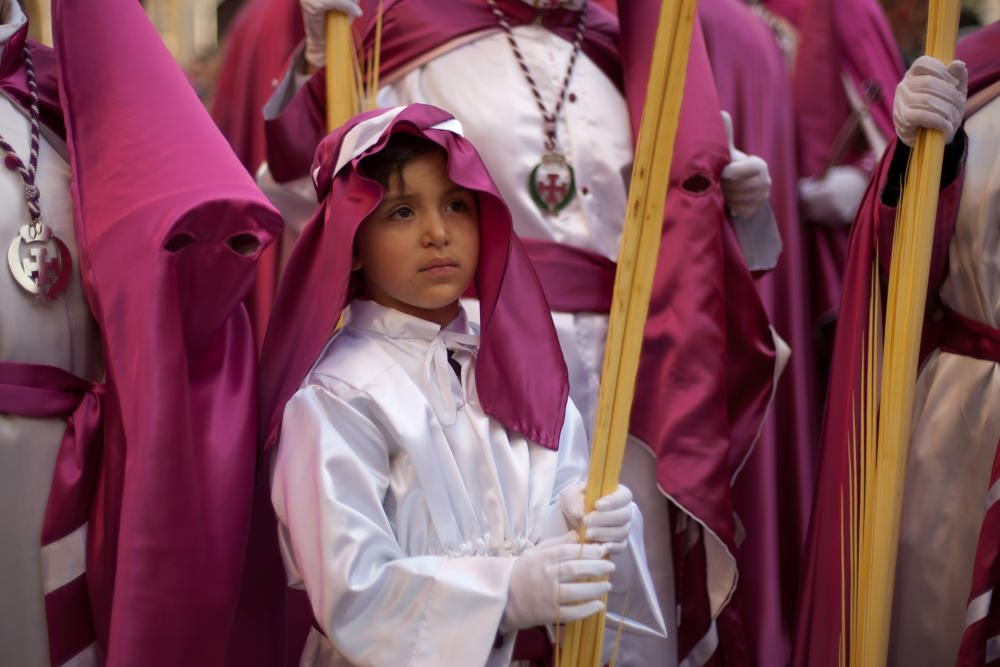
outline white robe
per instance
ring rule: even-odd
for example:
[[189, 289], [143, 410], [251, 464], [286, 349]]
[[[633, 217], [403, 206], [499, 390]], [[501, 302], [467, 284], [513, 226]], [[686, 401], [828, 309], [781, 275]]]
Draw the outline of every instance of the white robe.
[[[567, 530], [561, 513], [552, 509], [560, 489], [586, 475], [588, 442], [578, 413], [570, 402], [558, 452], [531, 443], [484, 414], [476, 399], [474, 367], [478, 346], [477, 326], [467, 324], [464, 313], [446, 328], [367, 301], [355, 301], [343, 330], [337, 333], [286, 408], [272, 479], [272, 498], [278, 519], [280, 542], [290, 585], [306, 589], [316, 618], [327, 636], [312, 630], [303, 656], [302, 665], [427, 666], [509, 664], [515, 633], [509, 633], [494, 647], [505, 604], [513, 558], [542, 539]], [[632, 628], [662, 632], [640, 539], [632, 538], [630, 551], [616, 559], [615, 587], [608, 609], [620, 610], [627, 592]], [[447, 348], [462, 367], [461, 382], [447, 362]], [[641, 535], [641, 518], [636, 517], [634, 535]]]
[[[980, 528], [986, 511], [990, 473], [1000, 434], [1000, 364], [935, 350], [923, 366], [917, 380], [900, 534], [889, 665], [954, 665], [966, 621], [966, 608]], [[968, 148], [965, 177], [955, 231], [949, 247], [949, 272], [940, 290], [941, 299], [956, 312], [994, 328], [1000, 328], [1000, 98], [994, 99], [966, 121]]]
[[[42, 134], [36, 180], [41, 193], [40, 204], [43, 220], [67, 246], [73, 261], [73, 274], [65, 291], [53, 301], [37, 302], [16, 283], [7, 266], [6, 249], [21, 225], [29, 221], [20, 174], [0, 167], [0, 247], [4, 254], [0, 270], [0, 361], [51, 365], [93, 381], [101, 378], [101, 338], [83, 295], [73, 223], [69, 166], [60, 153], [60, 139]], [[31, 419], [0, 413], [0, 664], [21, 667], [49, 666], [48, 647], [43, 596], [47, 586], [41, 548], [41, 530], [57, 454], [66, 425], [65, 418]], [[23, 109], [0, 93], [0, 135], [5, 138], [25, 161], [29, 154], [30, 124]], [[0, 49], [25, 19], [15, 0], [0, 0]], [[79, 553], [82, 544], [70, 545]]]

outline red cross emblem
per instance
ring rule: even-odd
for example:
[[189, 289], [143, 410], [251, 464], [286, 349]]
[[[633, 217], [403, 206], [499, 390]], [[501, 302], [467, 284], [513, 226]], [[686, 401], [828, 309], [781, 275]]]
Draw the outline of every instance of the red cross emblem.
[[536, 205], [547, 214], [553, 214], [559, 212], [572, 200], [575, 193], [575, 179], [573, 170], [564, 157], [559, 154], [550, 152], [543, 156], [542, 160], [531, 172], [528, 183], [531, 196]]
[[60, 267], [59, 256], [49, 258], [49, 249], [44, 246], [31, 246], [29, 250], [29, 256], [22, 259], [22, 265], [25, 273], [31, 278], [34, 283], [44, 290], [56, 282], [60, 276]]
[[542, 198], [548, 206], [554, 208], [565, 198], [568, 191], [568, 184], [561, 180], [559, 174], [549, 173], [544, 181], [539, 179], [537, 187]]

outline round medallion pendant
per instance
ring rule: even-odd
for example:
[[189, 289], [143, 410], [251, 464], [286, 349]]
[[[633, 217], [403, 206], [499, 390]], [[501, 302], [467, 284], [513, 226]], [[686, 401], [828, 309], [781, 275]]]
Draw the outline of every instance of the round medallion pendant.
[[46, 225], [37, 225], [33, 235], [31, 225], [23, 225], [8, 247], [8, 267], [16, 282], [27, 292], [40, 301], [53, 300], [67, 287], [72, 270], [72, 262], [68, 248]]
[[570, 203], [576, 194], [574, 170], [563, 155], [557, 152], [549, 152], [543, 155], [539, 164], [535, 166], [529, 177], [529, 189], [532, 200], [546, 214], [553, 214], [557, 213]]

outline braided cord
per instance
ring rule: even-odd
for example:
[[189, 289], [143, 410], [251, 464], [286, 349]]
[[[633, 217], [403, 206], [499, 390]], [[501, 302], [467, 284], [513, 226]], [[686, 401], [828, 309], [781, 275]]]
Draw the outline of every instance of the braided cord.
[[30, 98], [29, 114], [31, 127], [29, 163], [27, 167], [8, 141], [0, 135], [0, 148], [8, 154], [4, 164], [10, 169], [19, 173], [24, 185], [24, 196], [31, 219], [30, 230], [31, 238], [35, 238], [41, 231], [41, 213], [39, 204], [40, 192], [35, 182], [40, 144], [40, 112], [37, 83], [31, 55], [27, 44], [24, 44], [24, 55], [27, 81]]
[[573, 41], [573, 49], [553, 112], [549, 112], [542, 99], [537, 85], [517, 44], [510, 24], [506, 16], [494, 0], [486, 0], [506, 36], [518, 64], [530, 88], [536, 104], [543, 118], [546, 137], [546, 151], [553, 151], [556, 147], [556, 122], [562, 110], [572, 76], [586, 30], [586, 18], [587, 0], [584, 1], [579, 11], [580, 15]]

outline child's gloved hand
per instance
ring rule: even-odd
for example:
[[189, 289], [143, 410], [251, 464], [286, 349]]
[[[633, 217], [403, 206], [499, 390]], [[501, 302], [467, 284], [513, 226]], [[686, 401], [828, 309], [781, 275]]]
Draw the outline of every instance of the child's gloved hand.
[[896, 89], [893, 108], [893, 120], [896, 132], [904, 144], [912, 146], [919, 127], [943, 131], [947, 143], [951, 142], [962, 121], [968, 92], [968, 73], [965, 63], [956, 60], [946, 66], [940, 61], [928, 56], [920, 56], [910, 67]]
[[767, 164], [762, 158], [744, 153], [735, 147], [733, 137], [732, 120], [728, 113], [723, 111], [722, 116], [728, 142], [731, 161], [724, 168], [721, 175], [722, 179], [721, 185], [725, 204], [734, 218], [749, 218], [768, 200], [772, 184]]
[[331, 11], [339, 11], [344, 13], [352, 20], [361, 15], [362, 11], [358, 0], [300, 0], [306, 37], [304, 57], [308, 63], [318, 68], [325, 66], [326, 50], [326, 14]]
[[601, 598], [611, 590], [611, 584], [606, 581], [582, 581], [588, 578], [607, 577], [614, 571], [614, 564], [603, 559], [604, 551], [602, 545], [577, 543], [575, 534], [571, 532], [543, 542], [516, 558], [511, 572], [507, 602], [500, 625], [501, 632], [559, 623], [568, 623], [585, 618], [602, 610], [604, 606]]
[[627, 487], [621, 485], [613, 492], [599, 499], [595, 504], [595, 510], [584, 516], [584, 499], [585, 483], [577, 482], [564, 488], [559, 497], [559, 507], [569, 527], [573, 530], [579, 530], [581, 523], [586, 527], [585, 540], [603, 546], [607, 554], [616, 554], [625, 551], [629, 532], [634, 505], [631, 492]]

